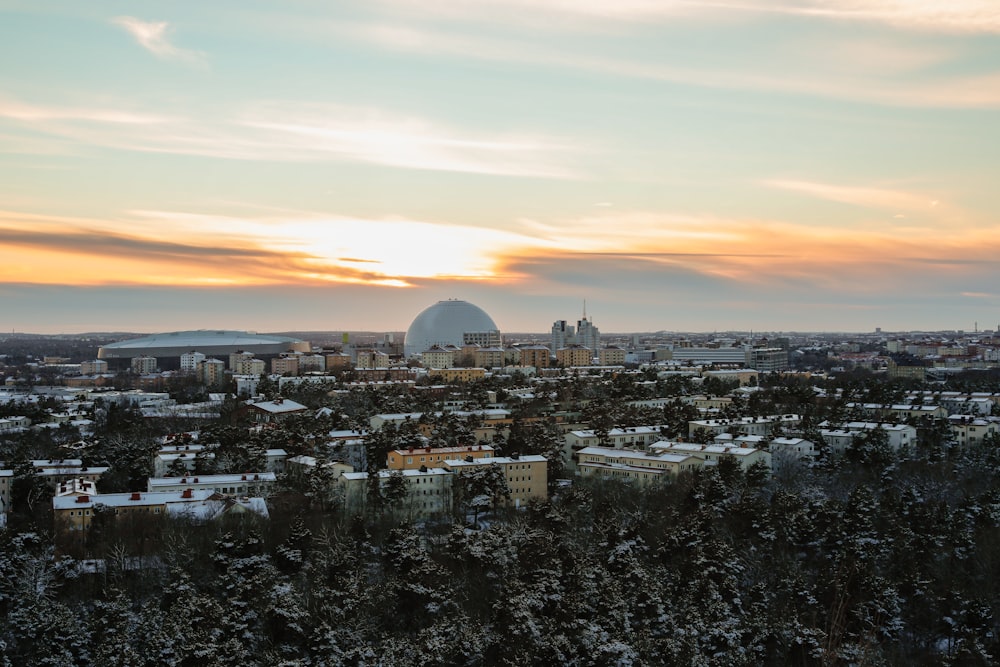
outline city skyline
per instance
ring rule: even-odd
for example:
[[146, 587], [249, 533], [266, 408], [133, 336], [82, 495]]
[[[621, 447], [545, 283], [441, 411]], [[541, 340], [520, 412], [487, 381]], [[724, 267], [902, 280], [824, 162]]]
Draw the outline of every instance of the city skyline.
[[272, 5], [263, 2], [151, 5], [0, 1], [0, 90], [0, 287], [3, 329], [45, 334], [119, 330], [144, 332], [223, 327], [264, 331], [399, 330], [434, 301], [458, 297], [483, 307], [504, 331], [544, 332], [554, 319], [577, 320], [585, 298], [589, 317], [604, 331], [846, 331], [996, 328], [1000, 320], [998, 208], [995, 113], [1000, 104], [1000, 8], [982, 0], [646, 1], [485, 0], [462, 2], [400, 0]]

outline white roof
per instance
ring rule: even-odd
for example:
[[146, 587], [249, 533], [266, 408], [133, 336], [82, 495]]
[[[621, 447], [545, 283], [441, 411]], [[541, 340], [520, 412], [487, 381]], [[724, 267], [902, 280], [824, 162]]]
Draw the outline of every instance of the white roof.
[[538, 455], [522, 455], [517, 458], [507, 457], [485, 457], [472, 460], [474, 461], [458, 460], [446, 460], [441, 463], [449, 468], [484, 466], [494, 464], [502, 465], [524, 463], [548, 462], [545, 457]]
[[304, 410], [308, 410], [306, 406], [288, 399], [275, 399], [277, 400], [254, 403], [250, 406], [272, 414], [280, 414]]
[[213, 490], [190, 490], [190, 498], [182, 497], [186, 491], [145, 492], [102, 494], [97, 494], [86, 496], [57, 496], [53, 498], [53, 510], [62, 510], [78, 508], [85, 509], [100, 504], [111, 507], [146, 506], [188, 502], [203, 501], [215, 494]]
[[191, 475], [184, 477], [149, 478], [148, 483], [149, 487], [159, 487], [164, 488], [195, 485], [220, 484], [233, 484], [241, 482], [276, 482], [276, 475], [272, 472], [260, 472], [256, 473], [211, 475]]
[[691, 452], [693, 456], [699, 453], [728, 454], [735, 456], [746, 456], [759, 451], [758, 449], [720, 444], [707, 444], [703, 445], [694, 443], [676, 443], [663, 441], [656, 443], [650, 445], [650, 449], [660, 451], [667, 450], [671, 450], [683, 452]]
[[[595, 455], [611, 457], [622, 459], [636, 460], [640, 460], [652, 462], [658, 461], [676, 463], [681, 463], [695, 457], [688, 455], [668, 453], [650, 454], [642, 451], [601, 447], [587, 447], [582, 449], [578, 453], [579, 456], [588, 455]], [[639, 467], [645, 469], [645, 465]]]

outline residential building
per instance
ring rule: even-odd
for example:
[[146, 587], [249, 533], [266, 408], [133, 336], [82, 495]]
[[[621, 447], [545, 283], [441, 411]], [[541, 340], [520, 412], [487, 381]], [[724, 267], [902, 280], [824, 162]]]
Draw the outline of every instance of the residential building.
[[86, 466], [81, 459], [59, 459], [57, 460], [35, 460], [31, 461], [35, 474], [44, 480], [53, 488], [57, 488], [59, 484], [75, 479], [80, 479], [93, 482], [99, 481], [101, 476], [110, 469], [105, 466]]
[[537, 368], [548, 368], [551, 364], [552, 353], [550, 348], [540, 345], [532, 345], [519, 347], [520, 357], [519, 362], [521, 366], [527, 366]]
[[510, 503], [518, 508], [533, 499], [544, 500], [548, 497], [547, 476], [547, 458], [537, 455], [526, 455], [520, 456], [515, 454], [509, 457], [486, 457], [478, 458], [467, 455], [463, 458], [444, 461], [442, 465], [445, 469], [461, 475], [485, 466], [497, 465], [501, 468], [510, 490]]
[[138, 356], [132, 358], [130, 364], [131, 371], [136, 374], [143, 375], [151, 374], [156, 372], [158, 363], [156, 357], [146, 356]]
[[318, 354], [304, 354], [299, 357], [298, 373], [321, 373], [326, 371], [326, 359], [324, 355]]
[[225, 363], [221, 360], [213, 358], [208, 358], [200, 362], [198, 367], [201, 380], [203, 384], [210, 386], [219, 386], [225, 381]]
[[486, 370], [483, 368], [432, 368], [428, 370], [428, 377], [441, 382], [450, 383], [465, 383], [483, 379], [486, 375]]
[[504, 366], [504, 349], [497, 347], [478, 347], [474, 349], [473, 357], [475, 366], [482, 368], [498, 368]]
[[954, 415], [949, 418], [952, 435], [960, 447], [974, 447], [982, 444], [986, 436], [996, 436], [1000, 431], [1000, 425], [996, 421], [964, 415]]
[[[389, 510], [400, 516], [412, 519], [427, 518], [449, 514], [452, 507], [452, 491], [453, 473], [443, 468], [423, 468], [419, 469], [391, 470], [381, 470], [377, 473], [383, 498], [390, 494], [394, 478], [403, 482], [403, 497], [395, 501], [385, 501]], [[364, 511], [369, 503], [369, 472], [344, 472], [338, 479], [343, 489], [344, 510], [350, 514]]]
[[406, 470], [419, 469], [423, 467], [439, 467], [447, 460], [469, 457], [476, 459], [493, 457], [495, 449], [490, 445], [484, 443], [465, 447], [413, 448], [391, 450], [387, 456], [386, 467], [391, 470]]
[[707, 465], [717, 464], [722, 458], [731, 457], [738, 462], [741, 468], [745, 470], [757, 463], [764, 463], [769, 470], [771, 466], [771, 455], [767, 450], [716, 443], [706, 444], [662, 441], [649, 445], [649, 451], [692, 456], [701, 460]]
[[586, 447], [578, 452], [577, 467], [582, 478], [596, 477], [604, 479], [616, 479], [644, 484], [658, 481], [700, 468], [703, 464], [702, 460], [694, 456], [682, 454], [649, 452], [601, 447]]
[[194, 373], [198, 371], [200, 365], [206, 358], [205, 354], [195, 351], [191, 351], [180, 355], [180, 371]]
[[211, 491], [219, 494], [233, 496], [243, 496], [266, 497], [270, 494], [276, 483], [276, 475], [272, 472], [258, 472], [254, 473], [210, 475], [202, 475], [181, 477], [149, 478], [147, 482], [147, 492], [175, 491], [186, 489], [191, 489], [197, 491]]
[[306, 406], [294, 401], [279, 397], [273, 400], [257, 402], [250, 405], [249, 408], [251, 414], [258, 423], [277, 423], [293, 414], [301, 414], [309, 411]]
[[888, 445], [892, 450], [897, 451], [903, 447], [915, 446], [917, 439], [917, 432], [915, 427], [904, 424], [869, 422], [851, 422], [839, 428], [828, 428], [821, 424], [820, 434], [833, 455], [843, 455], [857, 439], [876, 429], [883, 431], [886, 435]]
[[724, 433], [731, 433], [735, 435], [751, 435], [766, 436], [774, 434], [783, 428], [797, 426], [801, 420], [800, 415], [788, 414], [757, 417], [747, 417], [731, 419], [724, 418], [693, 420], [688, 422], [688, 438], [694, 438], [699, 431], [706, 431], [713, 436]]
[[579, 367], [592, 365], [593, 361], [593, 350], [588, 347], [573, 345], [556, 350], [556, 363], [561, 366], [566, 367]]
[[[14, 471], [9, 469], [0, 469], [0, 515], [4, 515], [11, 510], [11, 496], [13, 483]], [[7, 523], [2, 519], [0, 519], [0, 528]]]
[[390, 367], [390, 359], [389, 355], [382, 351], [375, 349], [360, 349], [356, 351], [355, 368], [360, 369], [383, 369]]
[[294, 355], [282, 355], [271, 360], [271, 373], [278, 375], [290, 375], [294, 376], [299, 374], [299, 356]]
[[422, 352], [421, 361], [426, 368], [433, 369], [448, 369], [454, 366], [457, 349], [450, 347], [444, 347], [436, 345]]
[[235, 375], [249, 375], [258, 377], [266, 372], [266, 363], [262, 360], [256, 358], [252, 352], [238, 351], [229, 356], [229, 367], [231, 372]]
[[763, 372], [774, 372], [784, 370], [789, 368], [788, 351], [781, 348], [751, 348], [746, 351], [746, 357], [745, 362], [748, 367]]
[[103, 360], [91, 360], [82, 362], [80, 366], [80, 371], [82, 375], [97, 375], [106, 374], [108, 371], [108, 362]]
[[620, 366], [625, 364], [626, 355], [626, 351], [622, 348], [611, 346], [613, 347], [600, 348], [598, 352], [598, 363], [603, 366]]

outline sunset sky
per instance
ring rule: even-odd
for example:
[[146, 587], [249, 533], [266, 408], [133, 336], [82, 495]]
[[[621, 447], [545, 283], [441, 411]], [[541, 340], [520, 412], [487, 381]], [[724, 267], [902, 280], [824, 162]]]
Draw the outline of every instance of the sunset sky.
[[460, 297], [481, 306], [506, 331], [544, 331], [557, 319], [577, 320], [584, 304], [601, 331], [823, 330], [994, 329], [1000, 322], [1000, 4], [995, 0], [425, 0], [91, 2], [0, 0], [0, 328], [25, 332], [152, 331], [221, 327], [258, 330], [403, 330], [420, 310], [440, 299]]

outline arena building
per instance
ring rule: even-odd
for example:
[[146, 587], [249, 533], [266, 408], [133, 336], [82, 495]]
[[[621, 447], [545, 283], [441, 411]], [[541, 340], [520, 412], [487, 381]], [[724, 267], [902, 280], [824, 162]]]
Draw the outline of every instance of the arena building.
[[409, 357], [422, 353], [435, 345], [448, 346], [478, 345], [484, 347], [502, 347], [502, 341], [500, 331], [491, 317], [479, 307], [465, 301], [452, 299], [438, 302], [422, 311], [413, 321], [405, 334], [404, 345], [405, 356]]
[[98, 359], [109, 360], [130, 360], [136, 357], [154, 357], [159, 360], [161, 368], [179, 367], [181, 354], [194, 351], [212, 357], [228, 359], [229, 355], [242, 351], [261, 357], [274, 356], [287, 351], [310, 352], [309, 342], [290, 337], [233, 330], [198, 330], [156, 334], [112, 343], [101, 347], [98, 351]]

